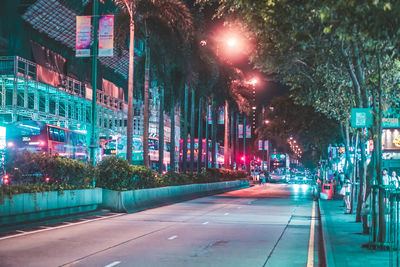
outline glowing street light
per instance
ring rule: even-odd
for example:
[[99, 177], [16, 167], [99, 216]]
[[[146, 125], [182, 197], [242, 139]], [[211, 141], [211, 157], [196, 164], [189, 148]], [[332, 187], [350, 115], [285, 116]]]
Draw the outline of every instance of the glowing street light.
[[237, 39], [231, 38], [227, 40], [227, 44], [229, 47], [233, 47], [236, 46], [237, 42], [236, 40]]

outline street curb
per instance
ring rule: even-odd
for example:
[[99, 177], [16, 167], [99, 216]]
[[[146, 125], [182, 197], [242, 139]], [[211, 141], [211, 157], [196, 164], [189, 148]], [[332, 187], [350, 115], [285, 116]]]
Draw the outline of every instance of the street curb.
[[323, 208], [321, 213], [321, 209], [320, 200], [318, 200], [318, 208], [320, 220], [320, 227], [321, 231], [320, 231], [324, 256], [325, 266], [329, 267], [333, 267], [336, 266], [333, 256], [333, 252], [329, 235], [327, 229], [327, 223], [325, 215], [323, 212]]

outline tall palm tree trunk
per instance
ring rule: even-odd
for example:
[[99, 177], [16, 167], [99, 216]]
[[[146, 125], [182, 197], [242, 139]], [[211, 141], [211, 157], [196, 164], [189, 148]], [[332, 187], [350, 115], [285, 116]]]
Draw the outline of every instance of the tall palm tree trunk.
[[147, 167], [150, 167], [149, 158], [148, 139], [149, 133], [149, 115], [150, 117], [149, 110], [149, 86], [150, 80], [149, 82], [150, 76], [150, 57], [149, 36], [146, 36], [145, 43], [145, 74], [144, 93], [144, 97], [143, 124], [143, 139], [142, 137], [143, 143], [143, 165]]
[[212, 156], [211, 154], [212, 162], [212, 168], [216, 168], [216, 149], [217, 151], [216, 142], [216, 133], [217, 131], [216, 126], [217, 128], [216, 119], [215, 104], [214, 97], [212, 97], [211, 109], [212, 121], [211, 127], [212, 143]]
[[231, 162], [230, 167], [233, 168], [235, 160], [235, 138], [236, 134], [235, 129], [235, 114], [232, 110], [230, 116], [231, 116], [230, 125], [230, 131], [231, 135], [230, 142], [231, 149], [230, 150], [230, 154]]
[[184, 117], [182, 125], [183, 131], [181, 131], [182, 133], [183, 144], [182, 159], [182, 172], [184, 172], [185, 173], [187, 169], [187, 142], [188, 136], [187, 125], [188, 105], [188, 89], [186, 84], [185, 83], [184, 96]]
[[171, 126], [170, 145], [170, 170], [171, 172], [175, 172], [175, 164], [176, 166], [175, 159], [175, 99], [173, 95], [171, 97], [171, 113], [170, 111], [171, 117]]
[[200, 173], [202, 166], [203, 150], [202, 141], [203, 137], [202, 134], [203, 128], [202, 109], [202, 99], [201, 96], [199, 100], [198, 113], [198, 148], [197, 169], [197, 173]]
[[224, 125], [224, 166], [225, 169], [230, 169], [230, 154], [229, 145], [230, 141], [229, 120], [229, 104], [227, 98], [225, 101], [224, 120], [225, 124]]
[[133, 122], [133, 94], [134, 64], [134, 35], [135, 25], [133, 19], [131, 15], [130, 24], [130, 30], [129, 53], [129, 63], [128, 86], [128, 103], [127, 126], [127, 144], [126, 153], [128, 162], [131, 163], [132, 161], [132, 152]]
[[210, 108], [209, 107], [209, 102], [207, 98], [206, 105], [206, 114], [205, 131], [205, 168], [207, 169], [209, 165], [209, 148], [208, 144], [209, 134], [208, 128], [209, 130], [208, 124], [209, 112]]
[[195, 92], [193, 88], [191, 91], [191, 114], [190, 133], [190, 173], [193, 173], [194, 171], [194, 145], [195, 125]]
[[160, 100], [159, 119], [159, 153], [158, 172], [161, 174], [163, 172], [164, 162], [164, 88], [160, 88]]

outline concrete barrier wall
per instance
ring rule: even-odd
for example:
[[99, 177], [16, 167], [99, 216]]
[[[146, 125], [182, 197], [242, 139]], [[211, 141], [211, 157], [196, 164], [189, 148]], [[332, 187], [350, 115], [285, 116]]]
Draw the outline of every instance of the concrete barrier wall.
[[29, 193], [14, 195], [11, 199], [5, 198], [3, 202], [0, 202], [0, 225], [14, 224], [21, 222], [32, 221], [44, 218], [66, 215], [82, 212], [93, 211], [100, 207], [108, 208], [114, 211], [121, 212], [132, 212], [152, 207], [183, 200], [188, 198], [192, 198], [249, 186], [248, 181], [231, 181], [227, 182], [222, 182], [203, 184], [195, 184], [136, 190], [124, 191], [117, 191], [102, 189], [91, 189], [69, 190], [59, 192], [55, 191], [39, 193]]
[[102, 202], [102, 189], [80, 189], [78, 190], [67, 190], [60, 192], [55, 191], [39, 193], [29, 193], [14, 195], [10, 199], [5, 197], [4, 202], [0, 202], [0, 225], [9, 224], [40, 219], [46, 217], [58, 216], [81, 212], [89, 211], [97, 209]]
[[173, 186], [158, 188], [136, 190], [124, 191], [103, 190], [103, 207], [118, 212], [132, 212], [144, 209], [174, 202], [188, 198], [192, 198], [230, 190], [249, 186], [248, 181], [231, 181], [227, 182], [222, 182], [202, 184], [194, 184], [178, 186]]

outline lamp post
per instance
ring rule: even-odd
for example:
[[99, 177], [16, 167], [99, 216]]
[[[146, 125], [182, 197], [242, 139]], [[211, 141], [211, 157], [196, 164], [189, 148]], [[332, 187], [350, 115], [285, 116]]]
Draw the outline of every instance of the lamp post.
[[[92, 101], [91, 128], [90, 147], [89, 145], [90, 153], [90, 161], [93, 166], [95, 166], [96, 162], [95, 156], [96, 152], [97, 142], [96, 134], [97, 118], [96, 114], [97, 106], [96, 108], [97, 91], [96, 93], [97, 87], [97, 70], [98, 36], [98, 0], [94, 0], [93, 3], [93, 50], [92, 73]], [[95, 179], [93, 175], [92, 185], [95, 187]]]

